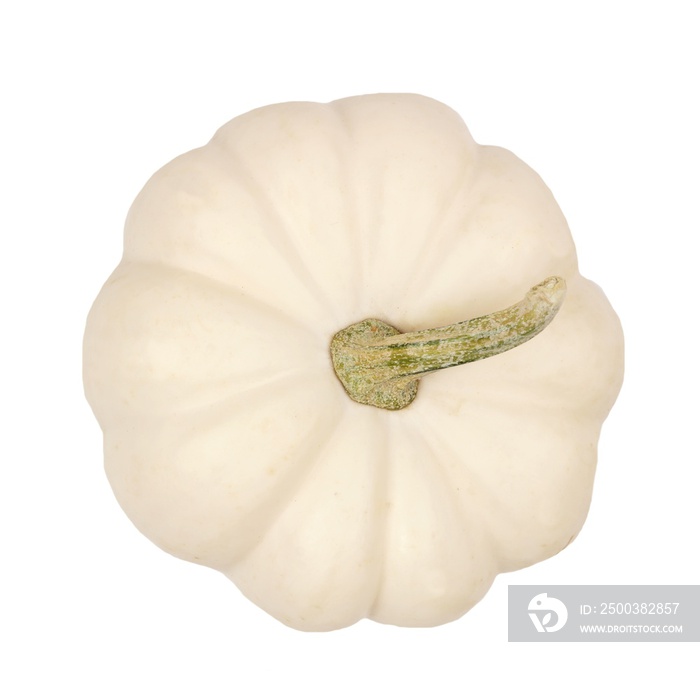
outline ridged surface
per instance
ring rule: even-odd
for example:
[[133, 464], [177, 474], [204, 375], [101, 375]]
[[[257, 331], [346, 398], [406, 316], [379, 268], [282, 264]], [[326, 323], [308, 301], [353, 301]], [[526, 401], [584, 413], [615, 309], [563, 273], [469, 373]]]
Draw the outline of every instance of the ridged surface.
[[[123, 260], [94, 303], [85, 335], [85, 390], [104, 431], [106, 471], [121, 505], [140, 530], [169, 553], [223, 570], [256, 603], [287, 624], [303, 629], [334, 629], [366, 617], [398, 625], [437, 625], [460, 616], [485, 593], [497, 572], [526, 566], [556, 553], [577, 534], [590, 502], [599, 429], [617, 394], [622, 377], [622, 338], [617, 318], [599, 289], [578, 275], [573, 243], [561, 212], [538, 176], [506, 150], [476, 146], [457, 114], [437, 102], [412, 95], [378, 95], [326, 104], [295, 103], [256, 110], [225, 125], [208, 145], [172, 161], [149, 181], [129, 212]], [[566, 278], [568, 297], [553, 324], [534, 340], [503, 355], [425, 377], [411, 407], [394, 413], [352, 403], [333, 374], [327, 346], [334, 332], [363, 318], [378, 317], [406, 332], [445, 325], [511, 306], [534, 284], [553, 274]]]

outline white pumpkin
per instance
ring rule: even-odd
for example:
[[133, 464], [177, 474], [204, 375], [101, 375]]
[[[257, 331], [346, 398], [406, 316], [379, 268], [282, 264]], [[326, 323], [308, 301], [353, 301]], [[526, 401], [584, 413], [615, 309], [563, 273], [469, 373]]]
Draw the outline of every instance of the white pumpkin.
[[[84, 344], [85, 392], [104, 432], [105, 469], [119, 503], [137, 527], [157, 545], [176, 556], [221, 570], [254, 602], [287, 625], [304, 630], [331, 630], [364, 618], [404, 626], [431, 626], [457, 619], [485, 594], [496, 575], [552, 557], [574, 539], [584, 522], [591, 498], [599, 430], [622, 385], [623, 345], [619, 321], [599, 287], [580, 276], [569, 229], [549, 190], [532, 170], [505, 149], [476, 145], [459, 116], [439, 102], [415, 95], [372, 95], [345, 99], [330, 104], [292, 103], [261, 108], [225, 124], [207, 145], [175, 159], [152, 177], [132, 206], [126, 224], [123, 259], [101, 291], [89, 315]], [[382, 320], [405, 332], [447, 325], [505, 309], [522, 299], [532, 286], [553, 275], [566, 281], [567, 295], [552, 323], [533, 340], [489, 359], [440, 371], [422, 379], [416, 400], [400, 410], [387, 410], [351, 400], [334, 372], [329, 347], [335, 333], [368, 317]]]

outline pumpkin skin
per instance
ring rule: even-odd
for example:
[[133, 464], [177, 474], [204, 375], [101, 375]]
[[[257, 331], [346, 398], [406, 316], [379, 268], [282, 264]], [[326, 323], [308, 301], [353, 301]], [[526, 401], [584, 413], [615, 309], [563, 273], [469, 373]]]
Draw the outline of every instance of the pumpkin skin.
[[[434, 626], [459, 618], [485, 594], [497, 574], [527, 566], [556, 554], [579, 533], [590, 505], [600, 428], [618, 393], [623, 375], [623, 340], [618, 319], [601, 290], [579, 274], [574, 245], [565, 220], [549, 190], [530, 168], [505, 149], [476, 145], [459, 116], [441, 103], [416, 95], [370, 95], [323, 104], [291, 103], [266, 107], [238, 117], [220, 129], [209, 144], [175, 159], [152, 177], [134, 202], [126, 221], [123, 259], [102, 289], [89, 315], [84, 342], [85, 392], [103, 431], [106, 474], [121, 506], [138, 529], [169, 554], [223, 571], [256, 604], [289, 626], [305, 630], [335, 630], [365, 618], [401, 626]], [[501, 355], [424, 377], [415, 402], [398, 412], [352, 402], [335, 376], [329, 354], [329, 341], [338, 330], [366, 318], [381, 318], [404, 332], [450, 324], [502, 309], [518, 301], [535, 282], [555, 274], [565, 279], [569, 291], [552, 325], [533, 340]]]

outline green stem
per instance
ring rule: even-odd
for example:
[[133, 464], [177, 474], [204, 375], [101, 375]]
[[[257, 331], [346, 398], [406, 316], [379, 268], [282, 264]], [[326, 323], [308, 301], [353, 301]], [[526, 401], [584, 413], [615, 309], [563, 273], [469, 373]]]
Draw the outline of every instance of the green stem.
[[550, 277], [532, 288], [520, 302], [506, 309], [488, 315], [439, 328], [402, 334], [390, 325], [375, 319], [367, 319], [339, 331], [332, 339], [330, 348], [334, 369], [350, 398], [360, 403], [390, 410], [398, 410], [410, 404], [416, 396], [420, 376], [439, 370], [487, 358], [514, 348], [539, 334], [552, 320], [562, 304], [567, 289], [563, 278]]

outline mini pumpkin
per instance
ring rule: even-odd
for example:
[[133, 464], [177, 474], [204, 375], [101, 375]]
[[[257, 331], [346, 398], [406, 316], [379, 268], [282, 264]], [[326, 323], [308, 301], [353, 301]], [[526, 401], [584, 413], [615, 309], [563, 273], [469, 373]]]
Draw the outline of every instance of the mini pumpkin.
[[459, 618], [485, 594], [497, 574], [527, 566], [558, 553], [580, 532], [590, 503], [599, 432], [622, 382], [623, 344], [619, 321], [599, 287], [579, 275], [574, 245], [565, 220], [549, 190], [530, 168], [505, 149], [476, 145], [459, 116], [441, 103], [416, 95], [370, 95], [323, 104], [291, 103], [257, 109], [224, 125], [207, 145], [173, 160], [153, 176], [134, 202], [126, 222], [123, 259], [102, 289], [89, 315], [84, 342], [85, 393], [103, 430], [106, 473], [119, 503], [138, 529], [168, 553], [224, 572], [252, 601], [286, 624], [302, 630], [332, 630], [365, 618], [401, 626], [434, 626]]

